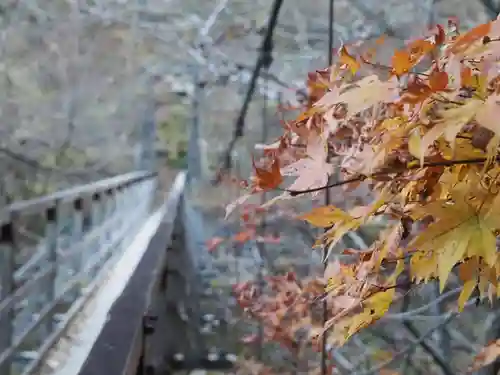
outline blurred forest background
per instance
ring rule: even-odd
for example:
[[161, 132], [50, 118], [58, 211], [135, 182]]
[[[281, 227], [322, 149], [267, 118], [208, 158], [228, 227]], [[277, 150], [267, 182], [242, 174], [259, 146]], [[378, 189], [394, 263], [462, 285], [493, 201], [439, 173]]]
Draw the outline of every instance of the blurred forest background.
[[[210, 175], [233, 134], [233, 125], [240, 109], [255, 62], [271, 5], [268, 1], [110, 0], [5, 0], [0, 5], [0, 82], [3, 98], [0, 103], [2, 123], [1, 130], [0, 162], [3, 177], [0, 183], [1, 204], [46, 193], [65, 186], [91, 181], [137, 168], [143, 147], [153, 147], [162, 163], [177, 167], [184, 167], [190, 130], [194, 118], [198, 118], [201, 137], [199, 144], [204, 176]], [[497, 11], [493, 1], [427, 0], [387, 1], [336, 0], [335, 5], [334, 45], [362, 40], [369, 41], [385, 32], [396, 45], [436, 22], [445, 22], [448, 17], [457, 16], [465, 27], [489, 20]], [[262, 75], [256, 90], [269, 95], [270, 108], [274, 108], [280, 92], [282, 102], [296, 99], [296, 89], [304, 86], [307, 71], [325, 66], [327, 60], [328, 2], [315, 0], [305, 2], [286, 0], [281, 11], [274, 38], [274, 60], [265, 89]], [[252, 147], [260, 138], [261, 128], [260, 105], [263, 96], [256, 94], [251, 103], [245, 125], [247, 132], [236, 148], [242, 167], [241, 176], [248, 176]], [[144, 130], [153, 117], [156, 123], [154, 143]], [[205, 84], [198, 96], [199, 106], [193, 107], [194, 86], [200, 82]], [[273, 118], [275, 111], [268, 111]]]
[[[181, 167], [197, 170], [199, 175], [192, 197], [207, 219], [205, 231], [209, 237], [239, 233], [238, 223], [223, 221], [224, 206], [241, 193], [237, 185], [229, 182], [215, 187], [211, 182], [233, 135], [266, 28], [272, 1], [259, 0], [3, 0], [0, 5], [0, 109], [2, 124], [0, 128], [0, 205], [146, 167], [161, 170], [166, 178]], [[277, 108], [279, 104], [295, 103], [300, 98], [309, 71], [326, 67], [328, 59], [328, 0], [285, 0], [274, 33], [273, 65], [261, 75], [244, 121], [244, 133], [232, 152], [234, 163], [233, 176], [246, 179], [251, 172], [251, 158], [256, 144], [262, 143], [265, 123], [268, 143], [281, 132]], [[465, 29], [495, 18], [500, 11], [500, 4], [492, 0], [335, 0], [334, 46], [359, 41], [358, 49], [368, 48], [381, 33], [389, 36], [380, 59], [389, 58], [393, 49], [437, 23], [446, 23], [449, 17], [457, 17]], [[491, 332], [491, 312], [478, 309], [449, 325], [449, 330], [438, 333], [428, 345], [415, 350], [413, 373], [450, 373], [439, 364], [444, 355], [454, 355], [454, 369], [464, 365], [461, 350], [473, 354]], [[281, 243], [269, 245], [269, 274], [299, 267], [304, 276], [321, 270], [321, 257], [310, 250], [315, 234], [302, 223], [289, 223], [282, 211], [267, 219], [269, 231], [280, 234]], [[348, 374], [354, 368], [370, 368], [370, 363], [389, 353], [375, 348], [397, 346], [409, 338], [393, 325], [406, 321], [395, 314], [389, 324], [378, 325], [362, 337], [358, 337], [335, 358]], [[256, 270], [254, 259], [230, 242], [214, 252], [217, 281], [211, 281], [227, 299], [232, 283], [254, 279]], [[442, 317], [438, 302], [431, 317], [415, 317], [410, 340], [418, 341], [419, 330]], [[270, 363], [290, 361], [285, 352], [276, 349], [271, 342], [267, 351]], [[432, 286], [412, 300], [416, 306], [435, 300], [436, 291]], [[350, 237], [354, 247], [369, 244], [377, 232], [361, 233]], [[443, 334], [458, 343], [445, 354], [434, 350], [443, 342]], [[470, 322], [480, 319], [490, 324], [480, 327]], [[244, 326], [238, 335], [252, 330]], [[357, 361], [360, 354], [369, 359]]]

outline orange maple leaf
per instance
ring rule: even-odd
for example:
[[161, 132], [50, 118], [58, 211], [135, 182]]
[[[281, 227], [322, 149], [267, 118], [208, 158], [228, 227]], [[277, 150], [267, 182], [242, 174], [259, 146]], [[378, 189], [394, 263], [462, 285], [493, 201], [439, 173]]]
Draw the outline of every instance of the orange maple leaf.
[[253, 182], [254, 191], [265, 191], [274, 189], [282, 183], [283, 179], [280, 169], [279, 161], [277, 157], [275, 157], [272, 162], [268, 169], [264, 168], [260, 168], [255, 165], [255, 160], [252, 161], [253, 166], [255, 174]]
[[491, 29], [491, 22], [479, 25], [470, 30], [466, 33], [458, 36], [455, 40], [450, 46], [449, 51], [454, 54], [465, 51], [468, 48], [474, 43], [479, 40], [487, 36]]
[[392, 58], [392, 65], [393, 73], [398, 76], [400, 76], [408, 72], [411, 68], [413, 64], [412, 61], [410, 54], [405, 51], [399, 50], [394, 53], [394, 54]]

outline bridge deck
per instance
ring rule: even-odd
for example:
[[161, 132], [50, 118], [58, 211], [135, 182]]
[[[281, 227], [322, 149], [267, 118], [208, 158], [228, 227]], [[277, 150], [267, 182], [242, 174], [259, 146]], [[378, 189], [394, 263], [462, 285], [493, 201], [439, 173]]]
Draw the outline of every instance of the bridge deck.
[[69, 328], [67, 334], [48, 356], [47, 362], [40, 375], [59, 375], [78, 374], [102, 328], [106, 321], [111, 306], [124, 289], [130, 277], [134, 271], [159, 225], [163, 213], [159, 209], [146, 221], [114, 267], [104, 281], [79, 317]]
[[[164, 375], [190, 370], [192, 374], [217, 374], [214, 370], [228, 370], [234, 368], [235, 355], [212, 347], [215, 341], [203, 338], [215, 327], [225, 330], [227, 320], [216, 306], [203, 305], [205, 288], [201, 273], [207, 266], [206, 252], [202, 250], [204, 224], [185, 195], [186, 173], [178, 174], [165, 201], [156, 212], [151, 213], [152, 199], [158, 193], [156, 175], [146, 172], [137, 172], [72, 189], [30, 201], [18, 202], [0, 212], [2, 259], [0, 269], [0, 375], [141, 375], [153, 373]], [[33, 223], [42, 226], [33, 246], [20, 236]], [[194, 370], [200, 367], [211, 371]]]

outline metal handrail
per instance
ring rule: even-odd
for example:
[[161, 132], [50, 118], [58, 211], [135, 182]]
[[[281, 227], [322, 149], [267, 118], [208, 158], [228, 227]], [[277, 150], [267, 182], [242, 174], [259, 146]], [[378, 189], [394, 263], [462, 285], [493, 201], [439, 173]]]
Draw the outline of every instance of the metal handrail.
[[158, 228], [122, 293], [115, 301], [107, 315], [108, 319], [99, 334], [83, 366], [79, 371], [79, 375], [132, 375], [145, 373], [144, 352], [148, 346], [147, 339], [151, 333], [149, 325], [154, 323], [158, 317], [154, 315], [152, 308], [158, 304], [162, 305], [161, 292], [164, 287], [164, 279], [167, 261], [167, 254], [176, 244], [180, 236], [178, 229], [182, 224], [182, 215], [178, 214], [183, 203], [186, 174], [182, 171], [177, 177], [163, 206], [163, 216]]
[[[61, 191], [42, 197], [15, 203], [0, 210], [0, 375], [22, 374], [29, 375], [36, 373], [49, 350], [54, 346], [97, 287], [102, 276], [119, 256], [126, 243], [126, 239], [137, 231], [141, 223], [149, 214], [154, 194], [156, 174], [151, 172], [133, 172], [93, 183]], [[45, 232], [34, 252], [23, 264], [16, 264], [16, 257], [22, 246], [17, 235], [22, 216], [41, 215], [46, 222]], [[64, 218], [58, 212], [69, 203], [71, 208], [71, 236], [64, 235]], [[38, 352], [28, 365], [19, 364], [18, 359], [23, 350]], [[64, 239], [65, 246], [58, 245]], [[30, 321], [23, 323], [27, 315]], [[84, 220], [89, 224], [84, 228]], [[91, 210], [85, 211], [84, 206]]]
[[52, 194], [37, 198], [16, 202], [0, 210], [0, 220], [4, 221], [9, 219], [12, 215], [21, 214], [30, 214], [42, 211], [52, 207], [61, 202], [67, 202], [88, 197], [94, 194], [102, 193], [117, 188], [121, 188], [134, 183], [156, 176], [157, 172], [151, 172], [142, 171], [138, 172], [133, 172], [98, 181], [96, 182], [56, 192]]

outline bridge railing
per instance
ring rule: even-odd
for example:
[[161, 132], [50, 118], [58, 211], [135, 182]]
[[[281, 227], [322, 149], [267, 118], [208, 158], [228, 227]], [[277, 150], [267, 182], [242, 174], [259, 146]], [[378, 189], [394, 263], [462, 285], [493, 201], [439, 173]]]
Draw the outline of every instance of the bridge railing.
[[181, 214], [184, 200], [185, 172], [180, 172], [177, 177], [161, 209], [161, 221], [123, 291], [118, 297], [107, 314], [107, 319], [80, 370], [78, 375], [137, 375], [163, 373], [155, 372], [163, 363], [165, 357], [172, 354], [186, 339], [182, 321], [177, 317], [176, 304], [184, 299], [189, 277], [186, 273], [190, 268], [191, 260], [185, 257], [189, 254], [185, 250], [184, 226]]
[[156, 185], [155, 174], [147, 172], [135, 172], [62, 191], [40, 198], [15, 203], [0, 210], [0, 375], [28, 375], [36, 373], [42, 364], [48, 351], [57, 343], [69, 324], [92, 294], [110, 267], [136, 232], [140, 225], [149, 214]]
[[[200, 249], [195, 244], [202, 225], [193, 220], [194, 211], [190, 205], [189, 188], [185, 186], [186, 180], [186, 173], [180, 171], [161, 209], [161, 220], [125, 287], [107, 313], [107, 319], [80, 368], [78, 375], [120, 375], [171, 374], [177, 370], [183, 370], [199, 368], [215, 370], [225, 370], [233, 367], [235, 359], [234, 355], [222, 350], [206, 347], [203, 329], [210, 325], [200, 309], [200, 302], [203, 297], [200, 288], [199, 269], [195, 258], [201, 258]], [[221, 322], [214, 318], [212, 322], [214, 327]]]

